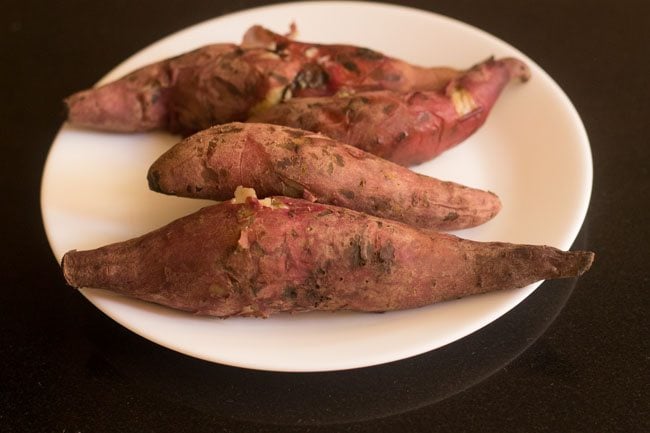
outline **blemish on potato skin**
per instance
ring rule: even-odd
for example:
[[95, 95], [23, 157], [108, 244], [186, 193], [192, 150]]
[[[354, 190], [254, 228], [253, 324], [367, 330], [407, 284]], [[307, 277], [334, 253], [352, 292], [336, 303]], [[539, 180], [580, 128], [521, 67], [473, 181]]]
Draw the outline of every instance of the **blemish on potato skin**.
[[300, 138], [304, 136], [305, 134], [305, 132], [298, 130], [290, 128], [288, 128], [283, 131], [287, 134], [287, 135], [293, 138]]
[[296, 161], [294, 161], [290, 158], [286, 157], [279, 161], [275, 164], [277, 168], [283, 170], [289, 167], [296, 165]]
[[380, 53], [367, 48], [360, 47], [355, 50], [354, 54], [355, 56], [368, 61], [375, 61], [383, 59], [385, 57]]
[[210, 140], [207, 147], [207, 151], [206, 155], [208, 159], [214, 154], [217, 145], [218, 145], [214, 139], [212, 140]]
[[298, 153], [301, 146], [300, 145], [297, 141], [293, 140], [289, 140], [285, 141], [282, 141], [278, 142], [278, 146], [291, 152]]
[[266, 254], [265, 250], [259, 242], [255, 241], [250, 245], [250, 249], [251, 253], [257, 256], [262, 256]]
[[411, 206], [416, 207], [428, 208], [430, 207], [430, 203], [426, 195], [423, 194], [413, 193], [411, 197]]
[[371, 208], [376, 212], [384, 212], [389, 211], [392, 207], [390, 200], [385, 198], [372, 196], [373, 197], [370, 197], [371, 204]]
[[209, 185], [214, 184], [219, 186], [221, 179], [220, 173], [209, 167], [204, 166], [201, 172], [201, 177], [206, 184]]
[[329, 76], [325, 70], [320, 65], [313, 63], [308, 63], [303, 68], [296, 76], [291, 86], [296, 89], [317, 88], [324, 86], [329, 80]]
[[386, 71], [381, 68], [376, 68], [370, 73], [370, 77], [375, 80], [379, 81], [396, 82], [400, 81], [403, 77], [397, 73], [393, 73]]
[[291, 301], [295, 301], [298, 297], [297, 288], [293, 286], [288, 286], [286, 287], [285, 287], [282, 294], [283, 298]]
[[340, 63], [345, 69], [356, 74], [360, 72], [359, 68], [355, 62], [348, 60], [344, 60]]
[[390, 273], [392, 265], [395, 263], [395, 248], [391, 242], [387, 242], [386, 244], [382, 245], [376, 254], [377, 261], [381, 266], [385, 273]]
[[227, 296], [229, 291], [226, 287], [221, 286], [217, 284], [213, 284], [209, 287], [208, 291], [212, 296], [221, 297]]
[[344, 167], [345, 165], [345, 164], [344, 160], [342, 156], [338, 154], [335, 154], [334, 157], [337, 164], [338, 165], [341, 167]]
[[[246, 96], [243, 91], [231, 82], [227, 80], [220, 76], [216, 76], [212, 78], [214, 83], [217, 88], [222, 84], [230, 94], [241, 97]], [[232, 132], [231, 130], [226, 132]]]
[[444, 221], [452, 221], [456, 220], [459, 216], [460, 215], [456, 212], [452, 211], [445, 216]]
[[353, 191], [345, 189], [341, 189], [343, 190], [340, 190], [341, 195], [342, 195], [347, 198], [347, 199], [352, 200], [355, 198], [355, 194]]
[[296, 198], [302, 197], [303, 193], [304, 193], [305, 189], [303, 185], [297, 182], [290, 179], [286, 179], [282, 178], [280, 183], [281, 187], [280, 188], [283, 195], [291, 197], [298, 197]]
[[347, 254], [349, 258], [350, 264], [352, 268], [364, 267], [367, 263], [367, 257], [365, 253], [365, 250], [362, 246], [361, 237], [357, 236], [349, 240], [349, 246], [347, 249]]
[[382, 112], [386, 115], [390, 115], [393, 113], [394, 113], [397, 108], [397, 104], [395, 103], [391, 103], [386, 105], [385, 105], [382, 110]]

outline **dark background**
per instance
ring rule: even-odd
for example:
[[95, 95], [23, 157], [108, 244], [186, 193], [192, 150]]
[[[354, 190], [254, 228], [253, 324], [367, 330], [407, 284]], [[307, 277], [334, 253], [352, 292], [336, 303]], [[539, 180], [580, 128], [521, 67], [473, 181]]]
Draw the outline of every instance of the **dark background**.
[[465, 0], [409, 1], [404, 4], [451, 16], [488, 31], [526, 53], [553, 77], [573, 101], [584, 122], [591, 141], [594, 163], [594, 183], [590, 209], [575, 247], [597, 251], [597, 260], [592, 270], [577, 281], [547, 283], [513, 311], [481, 331], [447, 347], [411, 359], [371, 368], [323, 374], [283, 374], [251, 371], [201, 362], [154, 345], [109, 320], [75, 291], [65, 286], [42, 229], [39, 202], [41, 173], [51, 142], [63, 120], [62, 97], [91, 85], [122, 60], [160, 38], [195, 23], [236, 10], [271, 3], [259, 1], [46, 1], [0, 0], [0, 146], [0, 172], [3, 197], [0, 302], [0, 432], [152, 432], [245, 431], [454, 432], [487, 431], [512, 432], [650, 432], [649, 265], [650, 141], [650, 8], [646, 1], [473, 1]]

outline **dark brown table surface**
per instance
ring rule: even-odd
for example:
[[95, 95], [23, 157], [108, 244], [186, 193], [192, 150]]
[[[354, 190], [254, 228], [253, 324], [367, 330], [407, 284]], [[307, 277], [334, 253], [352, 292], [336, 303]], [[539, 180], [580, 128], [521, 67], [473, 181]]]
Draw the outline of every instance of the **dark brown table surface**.
[[3, 195], [0, 303], [0, 432], [301, 432], [643, 432], [650, 431], [650, 352], [649, 347], [650, 263], [650, 7], [646, 1], [563, 1], [463, 0], [409, 1], [404, 4], [448, 15], [488, 31], [526, 53], [553, 77], [573, 101], [588, 131], [593, 152], [594, 180], [590, 209], [575, 247], [597, 251], [597, 260], [590, 272], [578, 280], [548, 283], [505, 316], [478, 332], [439, 350], [385, 365], [341, 372], [298, 374], [251, 371], [199, 361], [158, 346], [121, 327], [102, 314], [81, 295], [65, 285], [44, 233], [39, 204], [41, 173], [51, 143], [63, 120], [62, 97], [92, 84], [122, 60], [160, 38], [195, 23], [234, 11], [269, 3], [260, 1], [143, 0], [65, 1], [7, 0], [0, 3], [1, 181]]

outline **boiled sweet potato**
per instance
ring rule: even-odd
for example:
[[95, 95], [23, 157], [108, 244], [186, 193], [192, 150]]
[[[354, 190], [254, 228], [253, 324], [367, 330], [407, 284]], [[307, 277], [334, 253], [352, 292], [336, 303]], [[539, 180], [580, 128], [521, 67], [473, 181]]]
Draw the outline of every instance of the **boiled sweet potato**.
[[154, 191], [186, 197], [220, 200], [229, 199], [239, 185], [255, 188], [261, 196], [282, 195], [342, 206], [386, 218], [397, 220], [421, 228], [451, 230], [475, 226], [492, 218], [502, 207], [497, 196], [492, 193], [424, 176], [351, 146], [340, 143], [321, 135], [297, 129], [267, 124], [241, 123], [229, 123], [204, 130], [178, 143], [160, 157], [150, 167], [148, 175], [149, 186]]
[[590, 267], [594, 255], [589, 252], [564, 252], [550, 247], [501, 243], [484, 243], [465, 240], [450, 235], [421, 231], [406, 225], [341, 208], [276, 196], [264, 204], [251, 197], [242, 203], [225, 202], [208, 207], [143, 236], [90, 251], [70, 251], [63, 257], [62, 266], [65, 279], [71, 286], [100, 288], [194, 313], [223, 317], [234, 316], [267, 316], [274, 313], [319, 310], [350, 310], [374, 312], [414, 308], [446, 300], [497, 290], [519, 288], [542, 279], [579, 276]]
[[[364, 48], [338, 45], [327, 46], [295, 43], [289, 39], [276, 35], [286, 41], [275, 43], [273, 51], [263, 47], [255, 47], [251, 36], [247, 38], [250, 42], [244, 45], [245, 49], [233, 44], [210, 45], [182, 55], [146, 66], [108, 84], [76, 93], [65, 100], [69, 122], [79, 126], [111, 131], [131, 132], [163, 129], [187, 135], [213, 125], [236, 120], [244, 120], [252, 113], [258, 112], [294, 94], [333, 94], [342, 88], [407, 90], [442, 86], [459, 72], [448, 68], [419, 68]], [[251, 29], [250, 35], [260, 32]]]
[[508, 58], [499, 60], [489, 59], [450, 81], [444, 89], [437, 91], [423, 91], [402, 93], [391, 91], [377, 91], [325, 97], [294, 98], [276, 105], [251, 117], [248, 121], [283, 125], [318, 132], [402, 165], [411, 165], [425, 162], [466, 139], [484, 124], [493, 105], [507, 83], [515, 78], [526, 82], [530, 75], [529, 69], [519, 60]]
[[253, 107], [272, 94], [280, 92], [300, 70], [300, 65], [292, 61], [286, 61], [264, 50], [243, 50], [232, 44], [217, 44], [204, 47], [180, 56], [158, 62], [139, 69], [120, 79], [97, 88], [78, 92], [65, 100], [68, 111], [68, 121], [75, 125], [110, 131], [133, 132], [160, 129], [186, 134], [214, 124], [235, 119], [245, 119]]

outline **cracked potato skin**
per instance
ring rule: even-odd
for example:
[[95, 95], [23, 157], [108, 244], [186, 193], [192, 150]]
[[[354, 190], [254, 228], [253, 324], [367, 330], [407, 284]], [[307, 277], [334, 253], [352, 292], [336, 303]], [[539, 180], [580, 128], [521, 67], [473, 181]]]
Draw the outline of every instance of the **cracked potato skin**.
[[239, 185], [256, 189], [260, 197], [281, 195], [341, 206], [426, 229], [451, 230], [476, 226], [494, 217], [501, 208], [500, 199], [493, 193], [425, 176], [356, 148], [308, 131], [274, 125], [249, 123], [229, 123], [204, 130], [178, 143], [156, 160], [149, 169], [148, 178], [150, 188], [158, 192], [186, 197], [219, 200], [229, 199]]
[[225, 202], [208, 207], [140, 237], [88, 251], [70, 251], [63, 257], [62, 266], [65, 279], [71, 286], [107, 289], [121, 294], [198, 314], [222, 317], [239, 316], [267, 316], [279, 312], [326, 311], [347, 310], [375, 312], [415, 308], [446, 300], [498, 290], [523, 287], [538, 280], [578, 276], [588, 269], [593, 259], [593, 252], [564, 252], [551, 247], [468, 241], [451, 235], [418, 230], [410, 226], [342, 208], [283, 197], [273, 197], [271, 206], [265, 206], [252, 197], [240, 204]]

